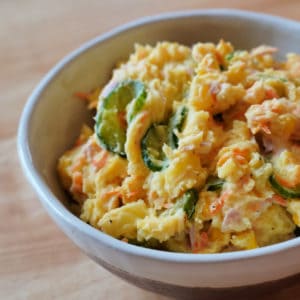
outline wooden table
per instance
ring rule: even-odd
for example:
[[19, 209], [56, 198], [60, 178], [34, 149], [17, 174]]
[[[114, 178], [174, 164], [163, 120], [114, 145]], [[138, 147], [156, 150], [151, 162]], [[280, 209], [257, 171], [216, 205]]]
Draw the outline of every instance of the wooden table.
[[[260, 11], [300, 20], [300, 2], [296, 0], [283, 1], [261, 0], [244, 1], [240, 0], [126, 0], [91, 0], [87, 1], [63, 0], [0, 0], [0, 98], [2, 104], [0, 122], [1, 145], [0, 150], [0, 187], [1, 191], [0, 224], [0, 299], [150, 299], [167, 299], [141, 290], [122, 281], [98, 266], [83, 254], [64, 235], [50, 219], [43, 209], [34, 192], [25, 179], [20, 168], [16, 148], [16, 132], [21, 111], [31, 91], [45, 73], [62, 57], [85, 41], [123, 23], [143, 16], [176, 10], [224, 7], [228, 7]], [[291, 288], [279, 291], [272, 299], [300, 299], [300, 285], [298, 284]]]

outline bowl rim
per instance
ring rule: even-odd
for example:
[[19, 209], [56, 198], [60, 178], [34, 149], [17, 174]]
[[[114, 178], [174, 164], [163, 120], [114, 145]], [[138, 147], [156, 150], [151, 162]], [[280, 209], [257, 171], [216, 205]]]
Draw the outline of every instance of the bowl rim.
[[169, 262], [184, 263], [222, 263], [264, 256], [281, 252], [300, 246], [300, 238], [296, 238], [265, 247], [255, 249], [223, 253], [205, 254], [179, 253], [150, 249], [125, 243], [98, 230], [84, 222], [70, 212], [51, 191], [33, 164], [28, 141], [30, 120], [33, 114], [35, 105], [39, 102], [43, 93], [47, 87], [58, 74], [63, 70], [65, 66], [70, 64], [79, 56], [90, 49], [97, 46], [103, 42], [119, 35], [134, 28], [149, 24], [160, 22], [166, 20], [178, 19], [190, 17], [225, 17], [252, 21], [256, 21], [285, 26], [300, 27], [300, 23], [284, 18], [267, 14], [235, 9], [204, 9], [202, 10], [188, 10], [171, 12], [143, 17], [117, 27], [84, 43], [79, 47], [63, 58], [44, 76], [32, 92], [25, 105], [20, 119], [17, 136], [17, 145], [20, 162], [23, 170], [28, 180], [34, 188], [44, 206], [48, 207], [55, 215], [62, 219], [81, 233], [99, 241], [109, 247], [131, 255], [139, 256], [145, 258]]

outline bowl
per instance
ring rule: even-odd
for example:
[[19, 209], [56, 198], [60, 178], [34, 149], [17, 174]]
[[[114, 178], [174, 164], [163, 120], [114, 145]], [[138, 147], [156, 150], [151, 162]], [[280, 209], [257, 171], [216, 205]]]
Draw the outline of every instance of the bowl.
[[18, 147], [21, 163], [27, 177], [48, 213], [67, 236], [85, 253], [96, 262], [120, 277], [141, 287], [163, 294], [183, 298], [192, 296], [217, 299], [228, 294], [238, 293], [266, 292], [275, 287], [286, 286], [299, 279], [300, 263], [299, 257], [300, 245], [300, 238], [257, 249], [227, 253], [213, 254], [190, 254], [166, 252], [144, 248], [128, 244], [108, 236], [85, 223], [69, 211], [65, 204], [66, 196], [59, 182], [56, 170], [58, 157], [69, 148], [77, 135], [83, 122], [88, 122], [92, 117], [82, 102], [74, 100], [75, 91], [87, 91], [107, 82], [114, 66], [117, 62], [128, 57], [135, 42], [152, 44], [161, 40], [175, 41], [189, 45], [197, 41], [209, 41], [216, 42], [221, 38], [230, 41], [238, 48], [251, 48], [261, 44], [270, 44], [280, 49], [279, 56], [289, 51], [300, 52], [300, 23], [272, 16], [235, 10], [202, 10], [172, 13], [144, 18], [125, 25], [88, 42], [59, 62], [41, 81], [28, 99], [21, 118], [18, 134]]

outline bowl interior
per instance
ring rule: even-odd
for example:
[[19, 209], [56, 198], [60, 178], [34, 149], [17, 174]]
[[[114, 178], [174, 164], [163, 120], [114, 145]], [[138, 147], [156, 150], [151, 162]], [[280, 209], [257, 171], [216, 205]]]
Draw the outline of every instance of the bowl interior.
[[88, 91], [107, 82], [116, 63], [127, 58], [132, 51], [135, 43], [148, 43], [153, 44], [163, 40], [174, 41], [190, 45], [198, 41], [207, 42], [216, 42], [222, 38], [232, 42], [236, 49], [247, 49], [262, 44], [267, 44], [280, 48], [279, 56], [289, 51], [300, 52], [300, 44], [298, 43], [299, 27], [297, 23], [262, 15], [252, 14], [235, 11], [220, 10], [172, 14], [164, 17], [147, 18], [125, 26], [85, 44], [79, 49], [63, 60], [53, 69], [47, 75], [32, 94], [26, 107], [21, 125], [24, 128], [20, 131], [23, 136], [21, 143], [25, 143], [32, 163], [35, 169], [58, 199], [65, 200], [65, 195], [59, 183], [56, 171], [57, 158], [71, 146], [79, 132], [81, 126], [84, 122], [91, 123], [92, 115], [85, 107], [83, 102], [74, 97], [74, 93], [80, 91]]

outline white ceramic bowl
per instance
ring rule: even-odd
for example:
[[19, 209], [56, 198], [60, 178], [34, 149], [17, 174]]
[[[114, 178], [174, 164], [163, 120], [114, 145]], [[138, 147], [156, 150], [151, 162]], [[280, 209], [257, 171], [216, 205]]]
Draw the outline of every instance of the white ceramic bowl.
[[[142, 248], [119, 241], [91, 227], [72, 214], [63, 204], [65, 196], [59, 183], [55, 169], [58, 157], [71, 145], [78, 133], [82, 123], [91, 118], [84, 105], [71, 96], [77, 91], [86, 91], [103, 84], [108, 80], [115, 63], [127, 57], [132, 52], [134, 43], [154, 43], [161, 40], [177, 41], [188, 45], [198, 41], [211, 41], [216, 42], [221, 38], [231, 41], [237, 48], [249, 48], [262, 44], [268, 44], [278, 47], [281, 55], [289, 51], [300, 52], [300, 24], [295, 22], [272, 16], [233, 10], [203, 10], [165, 14], [160, 16], [145, 18], [128, 24], [88, 42], [59, 62], [42, 80], [33, 92], [26, 105], [20, 123], [18, 135], [18, 146], [21, 162], [27, 176], [49, 214], [72, 241], [96, 262], [120, 276], [142, 287], [166, 294], [181, 296], [195, 294], [200, 288], [201, 296], [207, 295], [216, 298], [220, 293], [224, 296], [228, 292], [246, 290], [240, 288], [247, 286], [246, 291], [253, 291], [250, 285], [257, 285], [260, 291], [272, 286], [271, 282], [275, 281], [279, 285], [278, 280], [293, 276], [300, 272], [300, 238], [254, 250], [217, 254], [186, 254], [165, 252]], [[281, 284], [288, 284], [292, 279], [280, 280]]]

